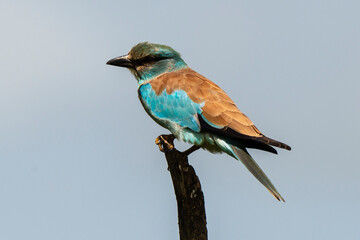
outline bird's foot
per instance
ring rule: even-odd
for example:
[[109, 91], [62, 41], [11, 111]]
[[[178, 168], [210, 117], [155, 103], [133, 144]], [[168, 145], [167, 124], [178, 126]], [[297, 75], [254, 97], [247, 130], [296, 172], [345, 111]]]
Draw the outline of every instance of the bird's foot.
[[187, 151], [182, 152], [182, 154], [186, 156], [186, 157], [195, 151], [198, 151], [196, 150], [200, 149], [200, 147], [196, 145], [193, 145], [193, 146], [186, 150]]
[[170, 135], [161, 135], [156, 138], [155, 142], [158, 146], [160, 151], [162, 152], [166, 152], [170, 151], [174, 148], [174, 144], [173, 142], [175, 138], [176, 137], [172, 134], [168, 134]]

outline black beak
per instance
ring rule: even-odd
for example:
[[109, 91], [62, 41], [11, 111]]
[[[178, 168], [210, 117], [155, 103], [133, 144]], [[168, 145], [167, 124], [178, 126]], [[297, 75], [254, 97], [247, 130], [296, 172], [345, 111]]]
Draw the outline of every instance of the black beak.
[[125, 56], [119, 56], [121, 57], [114, 58], [108, 61], [106, 64], [111, 65], [122, 67], [131, 68], [135, 67], [134, 66], [134, 65], [130, 59], [129, 60], [128, 55], [123, 55]]

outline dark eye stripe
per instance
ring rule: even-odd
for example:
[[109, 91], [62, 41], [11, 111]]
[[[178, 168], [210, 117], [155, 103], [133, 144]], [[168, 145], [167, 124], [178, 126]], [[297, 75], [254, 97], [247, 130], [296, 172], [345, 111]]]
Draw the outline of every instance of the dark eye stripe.
[[161, 60], [168, 59], [170, 58], [168, 57], [156, 57], [149, 55], [145, 57], [140, 59], [134, 60], [133, 59], [133, 63], [135, 63], [135, 65], [140, 66], [151, 64], [152, 64]]

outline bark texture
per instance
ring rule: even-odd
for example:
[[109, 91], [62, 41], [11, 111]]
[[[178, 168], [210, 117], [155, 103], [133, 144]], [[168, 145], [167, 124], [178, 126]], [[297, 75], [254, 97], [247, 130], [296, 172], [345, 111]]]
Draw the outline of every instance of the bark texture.
[[180, 240], [207, 240], [206, 216], [205, 211], [204, 197], [199, 179], [196, 174], [194, 169], [188, 162], [188, 155], [199, 148], [195, 146], [184, 152], [180, 152], [175, 148], [173, 143], [174, 137], [173, 135], [161, 135], [155, 140], [162, 152], [164, 152], [168, 165], [168, 169], [170, 172], [172, 180], [177, 201], [178, 213], [178, 222], [179, 226]]

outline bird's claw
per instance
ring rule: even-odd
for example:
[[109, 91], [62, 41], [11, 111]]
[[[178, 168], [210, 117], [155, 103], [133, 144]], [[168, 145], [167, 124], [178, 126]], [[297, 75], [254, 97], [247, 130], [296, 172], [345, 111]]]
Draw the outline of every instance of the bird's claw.
[[174, 135], [170, 134], [171, 135], [160, 135], [160, 136], [156, 138], [155, 142], [158, 146], [160, 151], [162, 152], [166, 152], [171, 151], [174, 147], [173, 140], [175, 139]]

